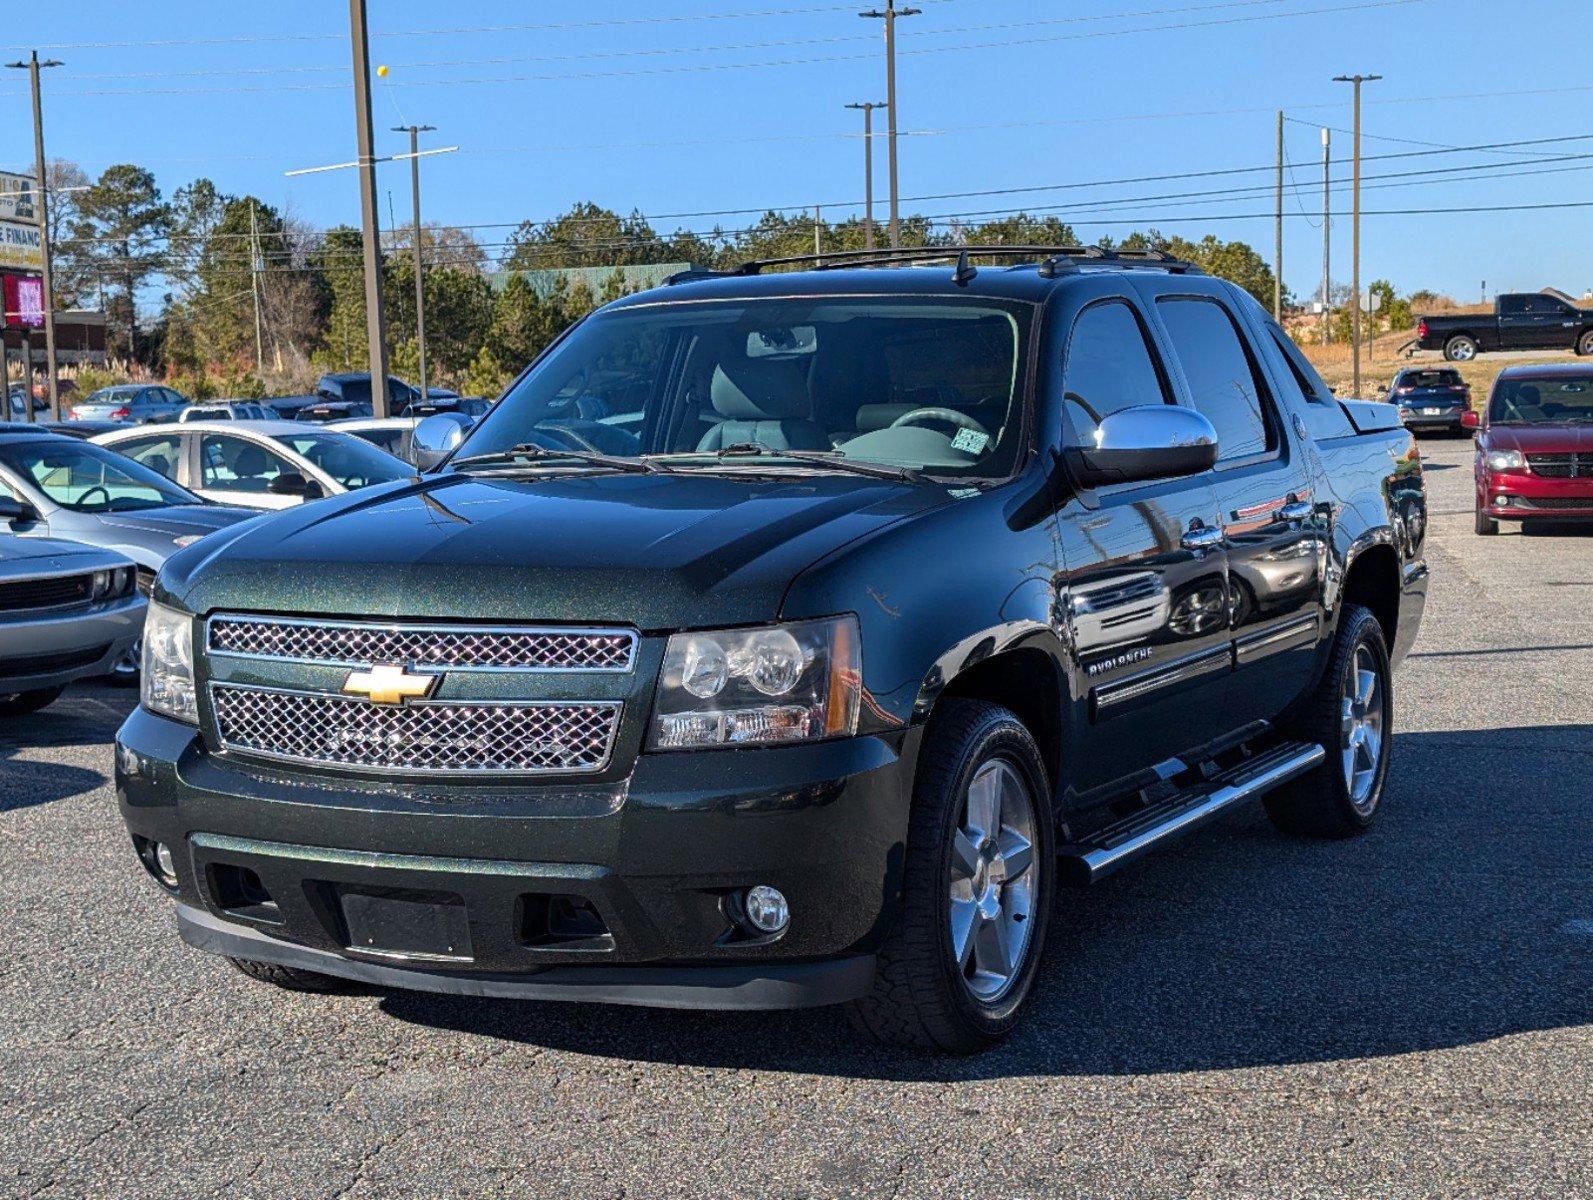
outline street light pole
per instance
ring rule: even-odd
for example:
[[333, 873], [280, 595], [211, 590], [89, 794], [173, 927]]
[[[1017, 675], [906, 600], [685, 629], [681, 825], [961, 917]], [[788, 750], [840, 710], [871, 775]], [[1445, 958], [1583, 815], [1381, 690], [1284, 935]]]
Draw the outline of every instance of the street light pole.
[[365, 0], [349, 0], [351, 43], [362, 225], [369, 368], [373, 414], [378, 417], [390, 416], [386, 337], [382, 292], [382, 265], [370, 90], [369, 48]]
[[1352, 255], [1352, 385], [1354, 397], [1361, 396], [1361, 354], [1362, 324], [1360, 278], [1361, 151], [1362, 83], [1380, 80], [1381, 75], [1336, 76], [1333, 81], [1353, 83], [1353, 148]]
[[1331, 136], [1330, 128], [1322, 127], [1321, 134], [1323, 157], [1323, 248], [1322, 271], [1323, 344], [1331, 342]]
[[[42, 301], [46, 348], [46, 364], [47, 392], [53, 420], [62, 420], [58, 388], [51, 247], [49, 237], [48, 199], [40, 79], [40, 70], [63, 65], [55, 60], [41, 61], [35, 50], [28, 61], [5, 64], [12, 69], [29, 70], [33, 113], [35, 152], [36, 214], [40, 240], [42, 263]], [[30, 374], [26, 382], [25, 407], [28, 412], [28, 420], [32, 420], [32, 383]]]
[[423, 260], [418, 133], [435, 131], [435, 127], [427, 125], [394, 126], [394, 131], [409, 133], [413, 208], [413, 249], [416, 295], [416, 323], [418, 350], [418, 393], [423, 400], [427, 395], [427, 368]]
[[896, 79], [895, 27], [896, 19], [920, 14], [921, 10], [914, 8], [895, 9], [895, 0], [887, 0], [884, 10], [868, 10], [858, 15], [871, 19], [883, 19], [884, 25], [887, 71], [888, 159], [889, 193], [889, 240], [891, 248], [898, 248], [900, 244], [898, 157], [898, 133]]
[[864, 227], [865, 249], [873, 250], [875, 246], [875, 237], [873, 201], [872, 113], [874, 109], [886, 107], [882, 102], [847, 103], [847, 109], [862, 110], [864, 118], [864, 139], [865, 153], [864, 157], [865, 179], [865, 222]]
[[1282, 322], [1283, 268], [1284, 165], [1284, 110], [1277, 110], [1276, 130], [1275, 247], [1273, 314], [1275, 321]]

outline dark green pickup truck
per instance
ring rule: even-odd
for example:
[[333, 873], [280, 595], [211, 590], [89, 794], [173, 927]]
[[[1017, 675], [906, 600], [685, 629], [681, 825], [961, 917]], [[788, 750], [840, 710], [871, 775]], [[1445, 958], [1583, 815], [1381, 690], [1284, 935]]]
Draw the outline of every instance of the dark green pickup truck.
[[[1238, 803], [1263, 797], [1275, 825], [1291, 833], [1344, 836], [1366, 829], [1381, 807], [1394, 716], [1391, 668], [1415, 638], [1426, 588], [1421, 460], [1392, 406], [1337, 400], [1261, 308], [1241, 290], [1158, 254], [993, 248], [953, 263], [926, 251], [816, 261], [809, 271], [692, 272], [603, 308], [547, 350], [441, 464], [411, 478], [270, 515], [217, 534], [168, 560], [150, 606], [142, 703], [118, 733], [115, 779], [138, 858], [172, 898], [182, 938], [287, 988], [329, 988], [343, 981], [488, 996], [750, 1009], [848, 1003], [863, 1026], [893, 1042], [966, 1053], [1010, 1030], [1034, 982], [1057, 887], [1095, 881]], [[458, 424], [434, 417], [416, 430], [417, 446], [435, 460], [458, 438]]]

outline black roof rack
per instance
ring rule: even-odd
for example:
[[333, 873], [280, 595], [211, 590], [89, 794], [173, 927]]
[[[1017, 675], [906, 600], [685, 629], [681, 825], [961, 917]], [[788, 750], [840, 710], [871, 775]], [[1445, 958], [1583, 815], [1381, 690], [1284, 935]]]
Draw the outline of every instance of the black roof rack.
[[1196, 265], [1173, 257], [1160, 250], [1113, 250], [1095, 246], [981, 245], [888, 248], [829, 252], [750, 260], [724, 270], [694, 267], [664, 279], [665, 286], [702, 279], [757, 275], [769, 267], [804, 266], [817, 271], [950, 260], [958, 262], [959, 283], [968, 278], [968, 258], [1015, 258], [1039, 263], [1041, 273], [1046, 279], [1076, 268], [1080, 262], [1108, 262], [1121, 267], [1150, 266], [1176, 273], [1202, 273]]

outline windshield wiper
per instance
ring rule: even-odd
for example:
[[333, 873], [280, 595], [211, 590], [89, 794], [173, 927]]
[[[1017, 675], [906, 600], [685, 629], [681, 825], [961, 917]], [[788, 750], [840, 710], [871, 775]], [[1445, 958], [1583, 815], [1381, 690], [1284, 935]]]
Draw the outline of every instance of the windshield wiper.
[[482, 465], [494, 462], [510, 462], [525, 460], [538, 463], [564, 460], [584, 465], [602, 467], [629, 473], [661, 473], [664, 468], [638, 458], [626, 458], [573, 450], [554, 450], [536, 443], [522, 443], [505, 450], [473, 455], [451, 461], [448, 465], [454, 468], [468, 464]]
[[715, 462], [743, 458], [768, 458], [789, 460], [836, 469], [866, 476], [907, 482], [915, 479], [919, 472], [910, 468], [849, 459], [840, 451], [810, 451], [774, 449], [755, 442], [731, 444], [717, 451], [697, 451], [643, 456], [644, 460], [656, 463], [662, 461], [685, 463], [690, 460], [711, 460]]

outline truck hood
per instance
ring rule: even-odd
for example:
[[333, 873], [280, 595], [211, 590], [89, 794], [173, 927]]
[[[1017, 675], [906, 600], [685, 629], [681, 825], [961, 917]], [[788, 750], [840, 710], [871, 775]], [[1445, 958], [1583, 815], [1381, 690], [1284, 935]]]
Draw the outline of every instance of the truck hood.
[[1566, 424], [1540, 423], [1531, 425], [1492, 425], [1487, 429], [1486, 440], [1488, 449], [1515, 449], [1525, 453], [1568, 453], [1580, 451], [1593, 451], [1593, 424]]
[[497, 478], [448, 474], [360, 491], [283, 511], [218, 534], [173, 556], [162, 575], [157, 595], [199, 614], [223, 609], [350, 616], [633, 625], [645, 631], [767, 621], [777, 616], [788, 584], [807, 566], [840, 546], [948, 501], [945, 487], [829, 474], [754, 477], [695, 474], [671, 475], [595, 475]]

